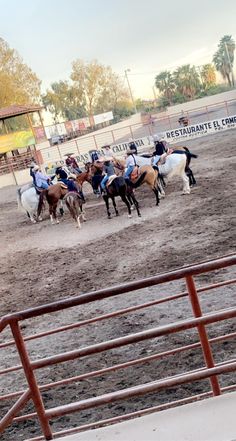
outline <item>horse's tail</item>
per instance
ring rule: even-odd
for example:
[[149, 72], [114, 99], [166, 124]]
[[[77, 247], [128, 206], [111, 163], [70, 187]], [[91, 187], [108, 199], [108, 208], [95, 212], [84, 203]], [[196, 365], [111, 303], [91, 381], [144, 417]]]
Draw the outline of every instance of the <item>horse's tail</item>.
[[142, 173], [139, 177], [135, 183], [132, 183], [133, 188], [138, 188], [143, 182], [147, 173], [147, 171], [146, 171]]
[[38, 218], [40, 216], [42, 209], [44, 205], [44, 201], [45, 195], [47, 198], [48, 190], [49, 189], [45, 189], [40, 192], [38, 205], [37, 214]]
[[190, 157], [188, 158], [197, 158], [198, 156], [198, 155], [191, 153], [187, 147], [183, 147], [186, 152], [186, 155]]

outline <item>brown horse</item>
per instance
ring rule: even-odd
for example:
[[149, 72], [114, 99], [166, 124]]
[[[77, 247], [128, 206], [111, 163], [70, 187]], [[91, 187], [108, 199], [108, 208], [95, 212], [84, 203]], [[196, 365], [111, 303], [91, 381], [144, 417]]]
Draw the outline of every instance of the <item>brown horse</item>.
[[[160, 204], [159, 203], [159, 191], [160, 187], [158, 179], [158, 171], [155, 169], [150, 165], [145, 165], [140, 167], [139, 168], [139, 173], [142, 174], [146, 172], [145, 176], [142, 182], [142, 183], [146, 183], [150, 189], [154, 192], [156, 199], [156, 205]], [[114, 167], [118, 169], [124, 173], [126, 162], [125, 160], [121, 159], [114, 158], [113, 161]], [[132, 182], [134, 182], [132, 178], [132, 175], [131, 178]]]
[[64, 200], [69, 211], [72, 217], [75, 221], [77, 224], [77, 226], [80, 230], [81, 226], [80, 217], [81, 217], [83, 221], [86, 221], [84, 209], [83, 211], [83, 205], [84, 201], [83, 200], [78, 193], [73, 192], [69, 192], [64, 196]]
[[[63, 182], [59, 182], [44, 190], [40, 193], [37, 214], [39, 218], [44, 204], [44, 199], [46, 198], [49, 205], [49, 211], [51, 222], [54, 225], [54, 221], [59, 224], [59, 221], [57, 215], [57, 209], [58, 201], [63, 199], [68, 192], [68, 188]], [[91, 185], [91, 174], [89, 171], [85, 171], [77, 176], [76, 179], [79, 189], [82, 189], [82, 186], [85, 181], [89, 182]]]

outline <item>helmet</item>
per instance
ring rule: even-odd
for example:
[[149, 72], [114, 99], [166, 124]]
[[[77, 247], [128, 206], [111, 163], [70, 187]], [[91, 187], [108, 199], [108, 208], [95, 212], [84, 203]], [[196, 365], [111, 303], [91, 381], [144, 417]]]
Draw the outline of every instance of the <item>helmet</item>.
[[153, 137], [153, 141], [155, 142], [159, 142], [164, 139], [164, 134], [162, 133], [157, 133], [159, 134], [154, 134]]
[[126, 154], [134, 154], [135, 153], [134, 150], [133, 150], [129, 148], [128, 148], [126, 152]]

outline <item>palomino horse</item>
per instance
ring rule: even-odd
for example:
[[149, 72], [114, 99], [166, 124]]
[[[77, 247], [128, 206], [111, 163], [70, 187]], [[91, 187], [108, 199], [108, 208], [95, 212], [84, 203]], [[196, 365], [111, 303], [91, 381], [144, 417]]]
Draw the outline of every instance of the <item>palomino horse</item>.
[[[131, 217], [131, 204], [134, 204], [139, 218], [141, 215], [138, 202], [135, 197], [133, 189], [141, 185], [145, 176], [144, 172], [134, 184], [130, 181], [125, 179], [121, 176], [114, 177], [109, 184], [109, 180], [106, 189], [107, 193], [102, 196], [104, 200], [106, 205], [108, 218], [111, 219], [111, 214], [109, 210], [109, 199], [113, 199], [112, 200], [116, 215], [117, 216], [119, 215], [115, 201], [115, 197], [120, 196], [122, 200], [126, 205], [128, 210], [128, 217]], [[96, 165], [94, 162], [90, 167], [91, 172], [93, 176], [93, 187], [95, 191], [98, 190], [100, 183], [104, 176], [101, 173], [101, 168], [100, 164]]]
[[84, 200], [82, 199], [78, 193], [73, 192], [69, 192], [64, 196], [64, 200], [69, 211], [72, 217], [77, 223], [77, 226], [80, 230], [81, 226], [80, 217], [81, 217], [83, 221], [86, 221], [85, 214], [83, 207]]
[[[158, 179], [158, 171], [155, 169], [150, 165], [143, 165], [139, 170], [141, 174], [145, 172], [145, 176], [142, 182], [142, 183], [146, 183], [150, 189], [154, 192], [156, 199], [156, 205], [160, 204], [159, 203], [159, 195], [158, 188], [162, 193], [162, 189], [160, 186]], [[113, 161], [115, 169], [117, 168], [118, 169], [124, 173], [126, 164], [125, 160], [115, 158]], [[132, 175], [131, 179], [133, 183]], [[144, 159], [148, 159], [146, 158], [141, 158]]]

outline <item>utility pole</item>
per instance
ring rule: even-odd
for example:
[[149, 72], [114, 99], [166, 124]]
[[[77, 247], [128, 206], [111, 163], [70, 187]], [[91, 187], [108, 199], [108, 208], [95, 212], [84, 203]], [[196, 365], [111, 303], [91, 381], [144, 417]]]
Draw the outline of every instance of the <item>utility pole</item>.
[[235, 82], [234, 79], [234, 75], [232, 65], [229, 54], [228, 49], [228, 47], [226, 41], [224, 44], [225, 50], [227, 56], [228, 62], [230, 66], [231, 74], [232, 85], [234, 86]]
[[128, 77], [127, 72], [130, 72], [130, 69], [126, 69], [125, 71], [125, 75], [127, 82], [130, 94], [130, 95], [134, 109], [135, 109], [135, 113], [137, 113], [137, 110], [134, 100], [132, 93], [132, 92], [129, 81]]

